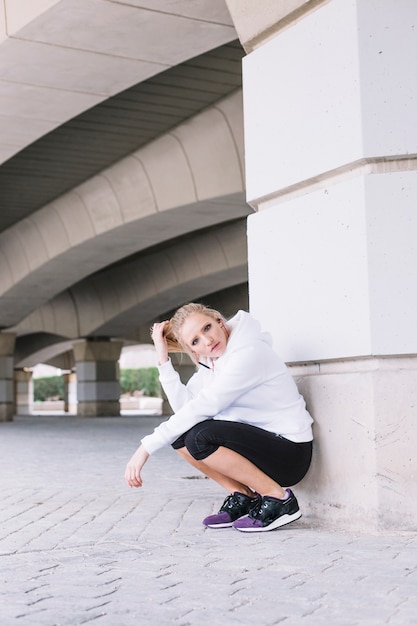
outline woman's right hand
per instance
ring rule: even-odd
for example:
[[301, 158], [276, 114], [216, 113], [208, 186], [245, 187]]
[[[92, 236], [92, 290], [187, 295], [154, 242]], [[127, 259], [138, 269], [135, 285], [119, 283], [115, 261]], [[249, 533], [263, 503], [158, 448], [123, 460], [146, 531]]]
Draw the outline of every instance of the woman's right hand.
[[126, 467], [125, 474], [125, 479], [127, 483], [130, 487], [141, 487], [142, 485], [141, 471], [149, 456], [148, 452], [146, 450], [143, 445], [140, 445], [129, 461]]
[[164, 331], [169, 321], [164, 321], [162, 322], [153, 324], [152, 328], [151, 337], [154, 343], [158, 359], [158, 364], [161, 365], [168, 361], [168, 348], [166, 339], [164, 335]]

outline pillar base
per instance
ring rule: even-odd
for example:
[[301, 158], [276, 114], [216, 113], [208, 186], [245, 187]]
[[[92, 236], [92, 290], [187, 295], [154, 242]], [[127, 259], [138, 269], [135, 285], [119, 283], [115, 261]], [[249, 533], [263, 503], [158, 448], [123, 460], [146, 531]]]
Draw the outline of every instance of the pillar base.
[[308, 474], [295, 490], [305, 517], [314, 525], [332, 526], [344, 529], [376, 532], [417, 531], [417, 508], [411, 504], [417, 501], [417, 459], [415, 452], [417, 445], [417, 389], [416, 385], [417, 357], [385, 357], [356, 359], [290, 367], [291, 371], [315, 421], [313, 428], [315, 438], [312, 464]]
[[0, 403], [0, 422], [4, 422], [13, 421], [14, 411], [14, 405], [11, 403]]
[[123, 344], [121, 341], [88, 339], [75, 342], [73, 347], [76, 366], [77, 395], [78, 403], [77, 412], [79, 416], [88, 417], [96, 416], [100, 417], [120, 415], [120, 399], [119, 366], [118, 362]]
[[14, 382], [15, 404], [15, 409], [16, 415], [31, 415], [33, 410], [34, 385], [33, 380], [33, 373], [24, 369], [16, 369], [14, 372]]
[[13, 368], [13, 358], [15, 342], [15, 334], [11, 333], [6, 333], [0, 332], [0, 422], [12, 421], [15, 413], [14, 381]]
[[120, 401], [82, 401], [78, 402], [77, 409], [77, 415], [81, 417], [109, 417], [120, 416]]
[[63, 374], [64, 388], [64, 410], [66, 413], [77, 414], [77, 392], [76, 387], [77, 383], [76, 374], [73, 372]]
[[162, 404], [162, 415], [172, 415], [173, 413], [173, 411], [167, 399], [164, 396]]

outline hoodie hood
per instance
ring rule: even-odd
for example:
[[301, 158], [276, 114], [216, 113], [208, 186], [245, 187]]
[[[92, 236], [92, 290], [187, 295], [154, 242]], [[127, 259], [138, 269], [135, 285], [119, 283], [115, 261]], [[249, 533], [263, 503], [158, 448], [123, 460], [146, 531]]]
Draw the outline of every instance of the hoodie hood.
[[228, 342], [228, 347], [233, 349], [238, 346], [240, 347], [258, 341], [265, 342], [268, 346], [272, 347], [272, 336], [267, 332], [263, 332], [261, 329], [260, 323], [245, 311], [239, 310], [227, 323], [227, 325], [230, 330], [230, 336]]

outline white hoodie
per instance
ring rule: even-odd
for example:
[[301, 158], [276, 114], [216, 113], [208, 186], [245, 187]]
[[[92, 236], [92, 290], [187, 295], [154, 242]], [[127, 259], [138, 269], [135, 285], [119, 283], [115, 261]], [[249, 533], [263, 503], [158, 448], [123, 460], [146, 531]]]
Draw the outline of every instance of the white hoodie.
[[213, 370], [201, 365], [185, 386], [181, 381], [170, 360], [159, 367], [160, 380], [174, 413], [170, 418], [155, 429], [153, 433], [143, 438], [141, 442], [149, 454], [166, 445], [174, 442], [177, 438], [199, 422], [209, 419], [227, 420], [250, 424], [282, 436], [294, 442], [307, 442], [313, 439], [311, 425], [313, 421], [306, 409], [304, 400], [286, 366], [272, 349], [272, 341], [270, 335], [261, 331], [260, 325], [248, 312], [240, 311], [226, 324], [231, 332], [224, 352], [214, 363]]

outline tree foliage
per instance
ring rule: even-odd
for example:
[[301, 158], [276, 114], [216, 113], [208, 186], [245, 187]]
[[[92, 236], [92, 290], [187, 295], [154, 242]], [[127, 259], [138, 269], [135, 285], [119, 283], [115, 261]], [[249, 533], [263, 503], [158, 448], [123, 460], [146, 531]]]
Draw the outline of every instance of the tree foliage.
[[[141, 391], [145, 396], [154, 397], [161, 397], [161, 393], [158, 370], [155, 366], [150, 368], [130, 369], [124, 369], [120, 370], [120, 381], [121, 393], [132, 393], [136, 391]], [[34, 379], [34, 401], [44, 401], [52, 399], [64, 400], [64, 384], [62, 376], [47, 377]]]
[[120, 372], [120, 381], [121, 393], [132, 393], [135, 391], [142, 391], [145, 396], [152, 397], [161, 397], [161, 393], [158, 369], [155, 367], [147, 367], [149, 368], [131, 369], [122, 369]]
[[52, 377], [47, 377], [34, 379], [34, 398], [35, 402], [40, 401], [44, 401], [54, 399], [64, 400], [64, 382], [62, 376], [54, 376]]

